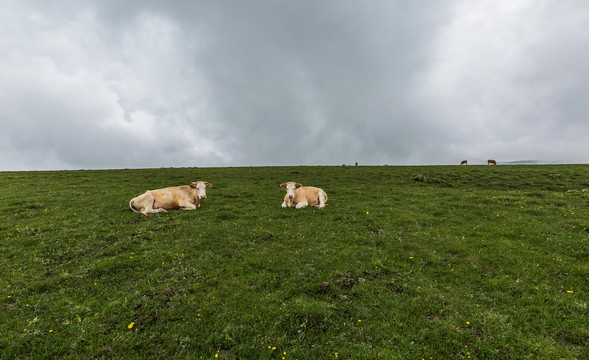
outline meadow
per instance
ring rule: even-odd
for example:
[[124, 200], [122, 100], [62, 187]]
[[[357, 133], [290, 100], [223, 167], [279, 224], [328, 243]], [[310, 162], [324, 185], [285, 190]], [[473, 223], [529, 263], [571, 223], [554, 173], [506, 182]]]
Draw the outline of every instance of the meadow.
[[[589, 359], [589, 165], [493, 166], [326, 166], [53, 171], [0, 173], [0, 356], [4, 359], [105, 358], [256, 359]], [[188, 184], [199, 179], [214, 184], [197, 210], [154, 214], [147, 217], [129, 210], [129, 200], [149, 189]], [[284, 209], [280, 207], [285, 193], [278, 185], [286, 180], [321, 187], [329, 194], [326, 208]]]

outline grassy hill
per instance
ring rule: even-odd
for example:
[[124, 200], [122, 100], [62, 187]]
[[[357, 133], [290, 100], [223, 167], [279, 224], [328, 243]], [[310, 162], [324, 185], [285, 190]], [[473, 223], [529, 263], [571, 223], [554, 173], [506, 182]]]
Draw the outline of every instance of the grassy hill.
[[[430, 359], [589, 358], [589, 312], [589, 165], [582, 165], [505, 166], [183, 168], [97, 171], [0, 172], [0, 306], [0, 353], [3, 358], [105, 358], [392, 359]], [[142, 216], [129, 210], [128, 200], [150, 189], [187, 184], [198, 179], [213, 183], [200, 209]], [[329, 198], [325, 209], [281, 209], [284, 192], [278, 185], [288, 180], [324, 188]]]

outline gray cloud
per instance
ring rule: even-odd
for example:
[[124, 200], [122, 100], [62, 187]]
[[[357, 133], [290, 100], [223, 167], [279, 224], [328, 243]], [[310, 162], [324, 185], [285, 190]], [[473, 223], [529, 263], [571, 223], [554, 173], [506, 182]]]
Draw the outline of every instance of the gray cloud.
[[586, 100], [589, 52], [582, 27], [589, 19], [589, 6], [582, 2], [458, 1], [435, 3], [428, 1], [342, 1], [337, 4], [311, 1], [285, 2], [268, 1], [190, 2], [126, 1], [76, 2], [10, 1], [0, 13], [0, 143], [0, 170], [249, 165], [339, 164], [357, 161], [364, 164], [444, 164], [466, 159], [496, 158], [500, 161], [527, 159], [580, 162], [589, 162], [589, 142], [583, 139], [589, 128]]

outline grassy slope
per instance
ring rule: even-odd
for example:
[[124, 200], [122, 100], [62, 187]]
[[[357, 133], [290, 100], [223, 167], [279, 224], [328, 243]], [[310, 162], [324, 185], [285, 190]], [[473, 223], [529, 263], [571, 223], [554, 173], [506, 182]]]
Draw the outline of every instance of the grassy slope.
[[[0, 354], [6, 358], [94, 357], [265, 358], [276, 359], [333, 358], [588, 358], [589, 191], [589, 165], [561, 165], [557, 166], [307, 167], [218, 168], [0, 173], [0, 264], [2, 271], [0, 278]], [[145, 217], [128, 209], [129, 199], [149, 189], [186, 184], [194, 180], [205, 180], [214, 184], [198, 211], [177, 211]], [[329, 197], [326, 209], [281, 209], [284, 192], [278, 184], [291, 180], [324, 188]]]

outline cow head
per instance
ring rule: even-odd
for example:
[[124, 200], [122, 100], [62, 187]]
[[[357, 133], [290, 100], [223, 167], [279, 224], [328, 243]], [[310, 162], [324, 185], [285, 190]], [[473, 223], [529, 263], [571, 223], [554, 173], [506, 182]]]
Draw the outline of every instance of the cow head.
[[203, 181], [198, 181], [190, 184], [190, 188], [195, 188], [197, 191], [197, 195], [199, 199], [205, 199], [206, 197], [206, 189], [211, 188], [213, 184]]
[[287, 193], [286, 197], [289, 199], [294, 199], [294, 194], [296, 189], [300, 188], [302, 186], [300, 183], [292, 182], [287, 182], [280, 185], [280, 186], [287, 191]]

